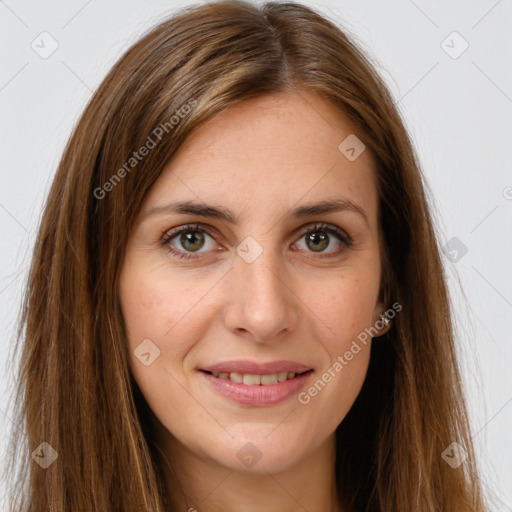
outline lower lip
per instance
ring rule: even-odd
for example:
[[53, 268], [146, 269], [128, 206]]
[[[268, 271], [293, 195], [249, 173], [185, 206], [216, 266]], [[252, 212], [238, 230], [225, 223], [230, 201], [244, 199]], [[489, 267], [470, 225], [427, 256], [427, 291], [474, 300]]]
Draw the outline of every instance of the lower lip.
[[275, 384], [263, 385], [248, 385], [241, 383], [236, 383], [228, 379], [224, 379], [216, 377], [203, 371], [199, 371], [215, 389], [225, 396], [241, 404], [256, 407], [270, 406], [282, 402], [299, 393], [314, 370], [310, 370], [293, 378]]

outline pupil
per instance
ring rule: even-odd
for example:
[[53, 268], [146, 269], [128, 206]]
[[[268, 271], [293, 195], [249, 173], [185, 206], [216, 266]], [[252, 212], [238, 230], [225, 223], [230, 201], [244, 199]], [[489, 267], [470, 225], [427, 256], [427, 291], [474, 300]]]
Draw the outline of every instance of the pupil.
[[315, 250], [319, 249], [322, 250], [326, 248], [328, 244], [328, 237], [327, 235], [323, 233], [319, 235], [317, 234], [319, 233], [312, 233], [314, 234], [310, 234], [307, 238], [308, 241], [313, 242], [314, 245], [309, 248], [313, 248]]
[[[201, 233], [197, 232], [190, 232], [186, 233], [183, 233], [180, 240], [183, 246], [189, 250], [196, 250], [201, 248], [201, 242], [203, 242], [203, 237]], [[199, 246], [197, 247], [187, 247], [188, 243], [194, 245], [194, 241], [196, 244], [198, 239], [199, 241]]]

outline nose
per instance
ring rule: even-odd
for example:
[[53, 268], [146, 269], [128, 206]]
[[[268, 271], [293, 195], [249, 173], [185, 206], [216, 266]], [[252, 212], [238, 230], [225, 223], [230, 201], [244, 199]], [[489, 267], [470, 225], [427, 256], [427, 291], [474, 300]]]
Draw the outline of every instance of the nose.
[[230, 275], [229, 297], [227, 305], [224, 311], [224, 321], [227, 328], [238, 335], [245, 335], [258, 342], [270, 342], [275, 341], [292, 332], [296, 329], [300, 315], [300, 300], [294, 292], [292, 283], [284, 270], [285, 262], [279, 261], [279, 256], [268, 248], [264, 248], [262, 253], [253, 261], [249, 263], [241, 257], [236, 255], [233, 269]]

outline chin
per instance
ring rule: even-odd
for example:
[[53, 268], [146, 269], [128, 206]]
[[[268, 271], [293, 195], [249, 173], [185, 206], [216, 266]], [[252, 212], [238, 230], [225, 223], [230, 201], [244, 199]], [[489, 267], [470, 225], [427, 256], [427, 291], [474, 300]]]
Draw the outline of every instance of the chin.
[[306, 454], [301, 451], [305, 444], [290, 442], [290, 437], [285, 438], [278, 436], [271, 440], [272, 434], [268, 435], [273, 429], [267, 429], [257, 435], [236, 436], [233, 440], [227, 442], [224, 446], [217, 442], [214, 446], [221, 446], [220, 453], [210, 454], [210, 457], [222, 465], [234, 471], [255, 474], [279, 473], [290, 469], [297, 465]]

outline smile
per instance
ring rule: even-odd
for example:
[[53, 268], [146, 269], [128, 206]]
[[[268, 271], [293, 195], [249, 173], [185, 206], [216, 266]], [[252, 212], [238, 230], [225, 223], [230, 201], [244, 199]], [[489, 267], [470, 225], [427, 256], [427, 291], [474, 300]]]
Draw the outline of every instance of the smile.
[[300, 392], [314, 371], [310, 369], [301, 373], [289, 372], [281, 372], [261, 375], [257, 374], [245, 374], [234, 372], [229, 373], [225, 372], [215, 374], [212, 372], [201, 370], [199, 372], [211, 388], [222, 396], [239, 404], [254, 407], [260, 407], [271, 406], [285, 401]]

